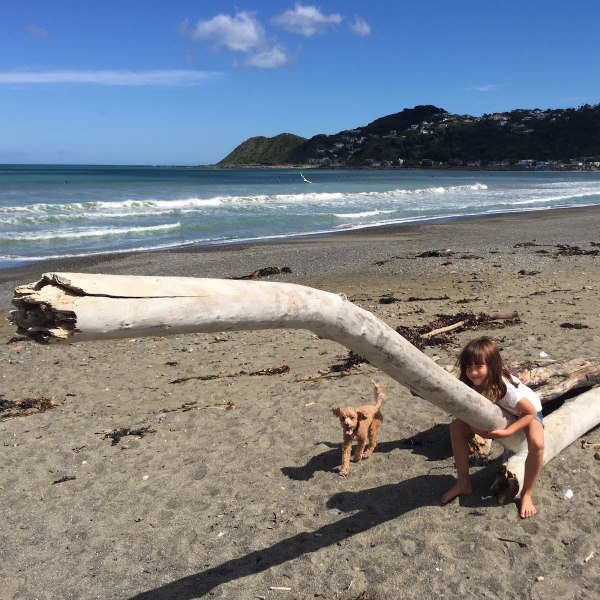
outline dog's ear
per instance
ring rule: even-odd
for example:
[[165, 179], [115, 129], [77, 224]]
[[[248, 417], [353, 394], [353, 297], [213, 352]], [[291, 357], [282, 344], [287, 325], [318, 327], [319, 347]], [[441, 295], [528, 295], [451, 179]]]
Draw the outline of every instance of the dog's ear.
[[333, 407], [332, 410], [333, 414], [334, 414], [339, 417], [341, 416], [341, 407], [337, 406], [335, 407]]

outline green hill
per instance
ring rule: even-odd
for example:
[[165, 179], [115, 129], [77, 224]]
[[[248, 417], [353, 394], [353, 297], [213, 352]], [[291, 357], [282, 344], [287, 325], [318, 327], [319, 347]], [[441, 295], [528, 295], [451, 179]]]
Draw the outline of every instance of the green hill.
[[523, 161], [541, 161], [565, 164], [573, 160], [595, 162], [600, 160], [600, 104], [565, 109], [529, 110], [520, 109], [477, 117], [449, 113], [444, 109], [429, 105], [419, 106], [377, 119], [367, 125], [330, 135], [320, 134], [308, 139], [290, 134], [282, 134], [272, 138], [258, 137], [250, 138], [219, 163], [220, 166], [280, 166], [292, 164], [306, 164], [316, 166], [422, 166], [427, 165], [468, 166], [510, 166]]
[[292, 151], [305, 141], [305, 138], [288, 133], [284, 133], [270, 138], [260, 136], [250, 138], [240, 145], [217, 165], [221, 166], [246, 166], [250, 165], [265, 166], [275, 166], [283, 164], [289, 164], [293, 162], [290, 158]]

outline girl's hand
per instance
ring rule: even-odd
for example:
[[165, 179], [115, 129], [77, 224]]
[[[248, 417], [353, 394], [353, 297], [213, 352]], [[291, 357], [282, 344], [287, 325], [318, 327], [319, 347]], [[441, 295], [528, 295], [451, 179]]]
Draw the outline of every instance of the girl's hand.
[[485, 432], [485, 436], [484, 437], [491, 439], [498, 439], [508, 437], [511, 435], [504, 429], [496, 429], [489, 431]]

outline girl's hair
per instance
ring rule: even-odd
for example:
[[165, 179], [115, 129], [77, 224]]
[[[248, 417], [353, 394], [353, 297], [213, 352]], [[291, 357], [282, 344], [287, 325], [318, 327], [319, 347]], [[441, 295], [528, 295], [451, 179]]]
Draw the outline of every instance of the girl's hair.
[[504, 365], [498, 348], [495, 342], [489, 337], [482, 337], [471, 341], [464, 347], [459, 356], [458, 365], [460, 372], [459, 379], [473, 389], [473, 384], [467, 376], [466, 372], [468, 367], [472, 365], [486, 365], [488, 369], [488, 374], [486, 378], [482, 383], [481, 393], [490, 400], [495, 403], [505, 395], [507, 391], [503, 376], [517, 388], [518, 382], [514, 381], [511, 373]]

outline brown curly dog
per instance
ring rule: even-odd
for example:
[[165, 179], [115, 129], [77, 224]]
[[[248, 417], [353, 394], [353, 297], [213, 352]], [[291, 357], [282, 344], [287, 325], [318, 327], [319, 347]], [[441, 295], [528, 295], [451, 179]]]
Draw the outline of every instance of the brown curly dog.
[[[358, 463], [363, 458], [367, 459], [373, 452], [377, 444], [377, 433], [383, 421], [383, 416], [380, 410], [381, 405], [387, 398], [376, 382], [372, 381], [374, 388], [374, 393], [376, 401], [376, 405], [364, 405], [357, 408], [349, 407], [333, 407], [332, 412], [338, 416], [343, 430], [342, 465], [339, 475], [344, 477], [348, 475], [350, 458], [353, 439], [358, 440], [354, 455], [354, 462]], [[369, 446], [365, 453], [364, 451], [368, 439]]]

